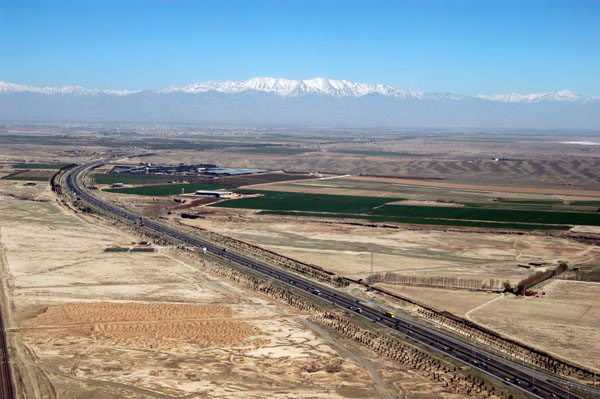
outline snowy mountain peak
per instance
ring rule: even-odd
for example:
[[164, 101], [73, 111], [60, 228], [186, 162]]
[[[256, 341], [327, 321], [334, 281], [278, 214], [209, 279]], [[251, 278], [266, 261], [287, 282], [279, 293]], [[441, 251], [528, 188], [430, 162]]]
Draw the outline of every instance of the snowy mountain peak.
[[200, 82], [180, 87], [172, 86], [157, 91], [161, 93], [181, 92], [186, 93], [200, 93], [210, 91], [215, 91], [225, 93], [239, 93], [247, 91], [274, 93], [285, 97], [312, 94], [320, 94], [338, 97], [358, 97], [370, 94], [377, 94], [402, 98], [423, 98], [423, 92], [417, 91], [410, 92], [379, 84], [369, 84], [357, 83], [344, 80], [337, 80], [322, 78], [316, 78], [305, 80], [293, 80], [278, 78], [258, 77], [239, 82], [227, 81], [214, 81]]

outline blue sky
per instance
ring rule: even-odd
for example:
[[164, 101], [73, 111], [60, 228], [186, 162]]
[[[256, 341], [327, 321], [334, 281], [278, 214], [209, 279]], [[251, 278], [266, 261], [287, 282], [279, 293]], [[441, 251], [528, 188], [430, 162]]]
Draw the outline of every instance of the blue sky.
[[54, 1], [0, 0], [0, 80], [31, 85], [58, 85], [79, 84], [87, 87], [127, 89], [151, 89], [206, 80], [241, 80], [257, 76], [284, 77], [294, 79], [325, 77], [371, 83], [381, 83], [404, 89], [471, 94], [520, 92], [527, 93], [567, 89], [586, 95], [600, 96], [600, 1], [497, 1], [489, 0], [467, 1], [276, 1], [116, 1], [104, 0]]

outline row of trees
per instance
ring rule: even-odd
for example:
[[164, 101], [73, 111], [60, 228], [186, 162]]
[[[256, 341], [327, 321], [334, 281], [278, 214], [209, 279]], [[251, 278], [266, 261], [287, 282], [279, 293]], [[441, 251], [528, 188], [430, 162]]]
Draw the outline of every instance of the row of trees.
[[570, 271], [569, 273], [565, 273], [561, 278], [569, 280], [583, 281], [588, 282], [600, 282], [600, 273], [588, 272], [579, 270], [577, 271]]
[[544, 271], [539, 271], [525, 278], [519, 282], [515, 291], [516, 295], [521, 295], [525, 293], [528, 289], [546, 280], [558, 275], [562, 273], [568, 269], [567, 263], [563, 262], [556, 267], [552, 269], [548, 269]]
[[447, 276], [426, 276], [404, 275], [393, 272], [382, 272], [373, 274], [367, 279], [370, 284], [380, 282], [391, 284], [434, 287], [460, 289], [477, 290], [490, 290], [497, 291], [504, 290], [506, 282], [502, 282], [498, 279], [493, 279], [485, 280], [478, 278], [463, 278]]

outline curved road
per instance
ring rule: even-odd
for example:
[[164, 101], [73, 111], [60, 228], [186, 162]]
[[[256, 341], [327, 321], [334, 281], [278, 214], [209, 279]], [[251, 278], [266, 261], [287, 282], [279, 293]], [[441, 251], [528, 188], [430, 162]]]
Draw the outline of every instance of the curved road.
[[[492, 354], [476, 346], [460, 340], [442, 332], [438, 329], [414, 324], [398, 316], [389, 318], [384, 311], [360, 302], [354, 298], [342, 293], [244, 255], [233, 252], [209, 242], [148, 219], [144, 219], [145, 228], [200, 249], [204, 249], [212, 255], [260, 273], [269, 278], [275, 279], [342, 308], [352, 311], [374, 323], [384, 326], [396, 334], [425, 346], [433, 351], [447, 355], [517, 388], [529, 393], [534, 397], [544, 398], [585, 399], [561, 387], [568, 383], [559, 378], [524, 366], [510, 360]], [[113, 215], [135, 223], [140, 220], [140, 216], [116, 206], [104, 202], [89, 193], [79, 185], [78, 176], [87, 169], [104, 163], [106, 161], [98, 161], [77, 167], [66, 176], [67, 187], [79, 198], [89, 204]]]

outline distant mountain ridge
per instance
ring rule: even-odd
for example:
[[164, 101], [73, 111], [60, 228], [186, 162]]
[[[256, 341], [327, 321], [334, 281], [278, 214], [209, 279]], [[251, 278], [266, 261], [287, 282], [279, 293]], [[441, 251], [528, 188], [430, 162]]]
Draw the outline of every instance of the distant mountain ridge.
[[6, 94], [23, 92], [27, 92], [51, 95], [63, 94], [64, 95], [70, 94], [71, 95], [92, 95], [99, 94], [116, 95], [121, 96], [136, 93], [141, 91], [117, 90], [88, 89], [77, 85], [73, 86], [51, 87], [38, 87], [18, 84], [0, 81], [0, 94]]
[[[229, 81], [206, 81], [194, 83], [183, 86], [172, 86], [152, 91], [159, 94], [176, 93], [184, 93], [195, 94], [213, 91], [230, 94], [252, 91], [278, 94], [282, 96], [298, 96], [310, 94], [317, 94], [338, 97], [359, 97], [371, 94], [376, 94], [403, 99], [462, 100], [470, 96], [450, 93], [428, 93], [421, 91], [408, 91], [381, 84], [369, 84], [322, 78], [316, 78], [305, 80], [293, 80], [280, 78], [256, 77], [241, 82]], [[60, 94], [89, 95], [104, 94], [122, 96], [139, 93], [143, 90], [112, 90], [90, 89], [79, 86], [47, 87], [37, 87], [0, 81], [0, 94], [4, 94], [20, 92], [31, 92], [52, 95]], [[473, 97], [485, 100], [503, 102], [519, 102], [528, 103], [546, 101], [566, 102], [589, 101], [600, 101], [599, 97], [586, 97], [573, 93], [568, 90], [561, 91], [529, 94], [495, 94], [489, 95], [481, 94]]]
[[533, 94], [498, 94], [473, 96], [450, 93], [431, 93], [420, 91], [407, 91], [380, 84], [368, 84], [321, 78], [298, 80], [271, 78], [254, 78], [244, 81], [208, 81], [153, 90], [112, 90], [90, 89], [79, 86], [49, 87], [37, 87], [0, 81], [0, 120], [26, 122], [102, 122], [232, 124], [253, 124], [392, 127], [474, 127], [507, 128], [573, 128], [600, 129], [600, 98], [578, 95], [567, 90]]

